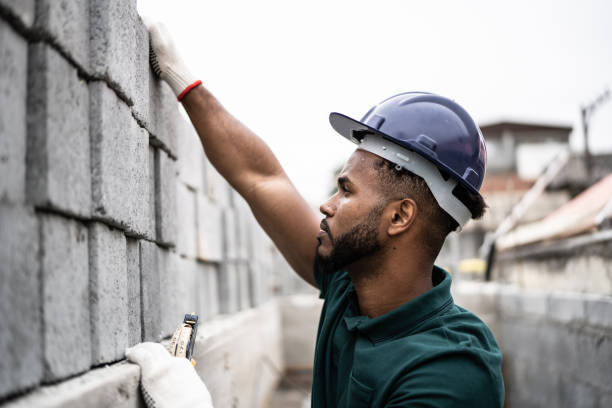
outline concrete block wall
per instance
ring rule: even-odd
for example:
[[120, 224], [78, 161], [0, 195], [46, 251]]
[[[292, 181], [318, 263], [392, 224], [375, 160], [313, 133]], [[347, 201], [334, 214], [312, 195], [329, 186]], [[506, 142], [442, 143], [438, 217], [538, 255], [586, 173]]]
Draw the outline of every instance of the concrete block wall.
[[597, 294], [537, 289], [525, 289], [514, 285], [465, 281], [455, 285], [454, 292], [455, 302], [479, 315], [492, 329], [502, 349], [504, 379], [506, 387], [506, 407], [539, 407], [544, 406], [567, 407], [609, 407], [612, 399], [612, 297]]
[[[169, 336], [187, 312], [197, 311], [205, 322], [222, 313], [236, 313], [269, 300], [283, 267], [279, 254], [256, 223], [247, 206], [206, 160], [194, 129], [181, 113], [171, 89], [152, 74], [148, 61], [148, 33], [136, 11], [136, 0], [0, 0], [0, 213], [0, 356], [0, 404], [16, 404], [52, 384], [90, 380], [102, 384], [117, 384], [121, 376], [134, 374], [132, 369], [115, 369], [118, 378], [106, 373], [100, 377], [87, 375], [94, 368], [122, 362], [125, 348], [144, 340], [159, 341]], [[134, 389], [119, 387], [119, 395], [86, 406], [130, 406]], [[73, 406], [85, 405], [75, 397]]]

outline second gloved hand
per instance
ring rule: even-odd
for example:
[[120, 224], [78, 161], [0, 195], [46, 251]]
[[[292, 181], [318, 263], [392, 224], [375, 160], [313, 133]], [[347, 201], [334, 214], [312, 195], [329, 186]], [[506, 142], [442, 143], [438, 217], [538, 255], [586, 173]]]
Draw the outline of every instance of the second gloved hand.
[[196, 407], [213, 408], [211, 397], [207, 387], [197, 374], [191, 363], [185, 358], [171, 356], [165, 348], [159, 343], [145, 342], [137, 345], [126, 350], [126, 356], [129, 361], [139, 365], [141, 370], [141, 388], [145, 402], [148, 407], [163, 408], [191, 408]]

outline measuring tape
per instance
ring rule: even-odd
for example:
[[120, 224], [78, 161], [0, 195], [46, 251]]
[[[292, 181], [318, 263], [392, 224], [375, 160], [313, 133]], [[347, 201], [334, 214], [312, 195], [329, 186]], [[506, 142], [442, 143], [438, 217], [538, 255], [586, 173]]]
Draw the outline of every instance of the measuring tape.
[[195, 368], [197, 362], [192, 357], [196, 338], [198, 323], [198, 316], [194, 313], [185, 315], [183, 322], [175, 331], [169, 344], [168, 350], [171, 355], [178, 357], [184, 357], [188, 359]]

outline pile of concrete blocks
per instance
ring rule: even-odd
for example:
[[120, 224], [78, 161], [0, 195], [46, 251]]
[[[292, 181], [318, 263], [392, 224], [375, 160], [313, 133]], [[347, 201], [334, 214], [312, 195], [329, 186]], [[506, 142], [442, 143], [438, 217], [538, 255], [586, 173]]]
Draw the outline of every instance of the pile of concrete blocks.
[[278, 253], [258, 227], [247, 206], [206, 160], [195, 130], [182, 115], [171, 89], [152, 74], [148, 60], [148, 33], [136, 11], [136, 0], [0, 0], [0, 215], [0, 373], [0, 401], [13, 401], [45, 384], [58, 383], [104, 365], [123, 360], [125, 348], [145, 340], [158, 341], [169, 336], [187, 312], [197, 312], [205, 321], [221, 313], [232, 313], [261, 304], [270, 297], [272, 284], [265, 271], [278, 265]]

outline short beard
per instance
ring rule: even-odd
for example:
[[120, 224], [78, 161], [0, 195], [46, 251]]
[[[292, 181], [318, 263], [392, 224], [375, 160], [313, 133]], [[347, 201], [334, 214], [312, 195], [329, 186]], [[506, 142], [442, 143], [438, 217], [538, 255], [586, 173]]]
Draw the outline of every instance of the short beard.
[[370, 211], [365, 222], [354, 226], [351, 230], [337, 238], [332, 237], [331, 233], [328, 233], [332, 246], [332, 252], [327, 256], [322, 256], [318, 254], [318, 247], [316, 259], [318, 266], [323, 273], [331, 273], [339, 270], [359, 260], [376, 252], [381, 249], [381, 245], [378, 239], [378, 229], [382, 215], [383, 205], [378, 205]]

